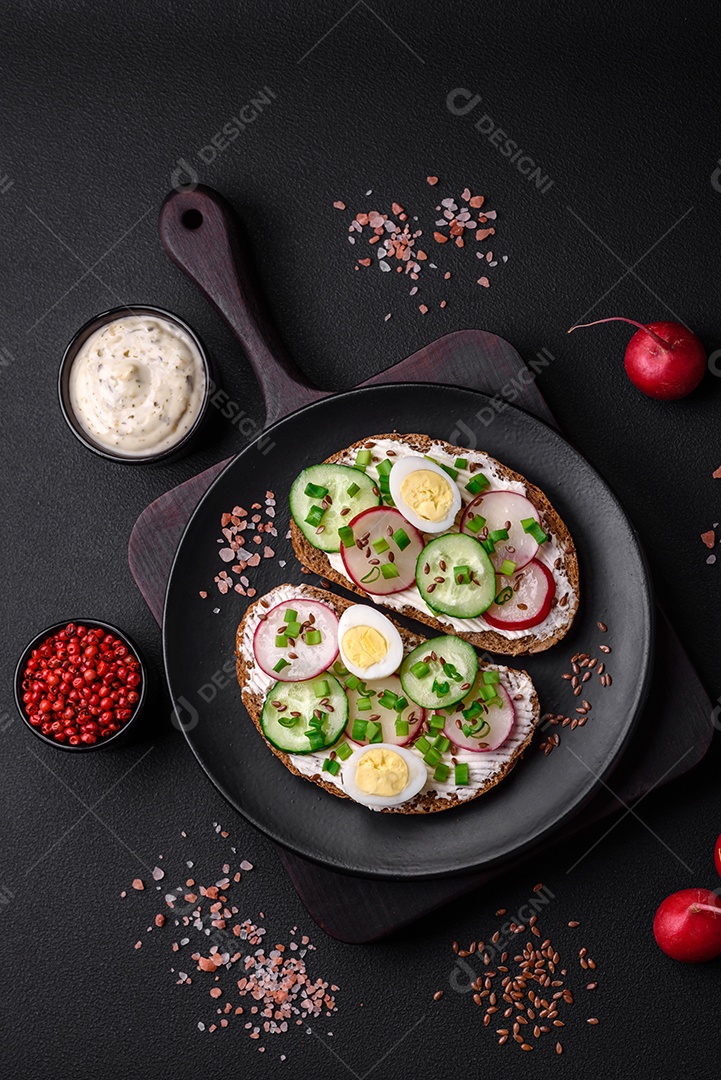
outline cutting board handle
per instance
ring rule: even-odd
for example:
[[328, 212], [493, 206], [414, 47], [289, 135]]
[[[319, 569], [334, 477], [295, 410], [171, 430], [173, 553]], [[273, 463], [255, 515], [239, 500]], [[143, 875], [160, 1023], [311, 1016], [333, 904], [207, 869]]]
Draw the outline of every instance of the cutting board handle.
[[203, 184], [193, 189], [174, 190], [164, 199], [159, 216], [159, 230], [162, 243], [171, 260], [196, 284], [228, 324], [240, 341], [262, 389], [266, 410], [266, 423], [271, 424], [289, 412], [323, 397], [326, 393], [310, 386], [283, 346], [265, 310], [251, 272], [237, 218], [231, 206], [218, 192]]

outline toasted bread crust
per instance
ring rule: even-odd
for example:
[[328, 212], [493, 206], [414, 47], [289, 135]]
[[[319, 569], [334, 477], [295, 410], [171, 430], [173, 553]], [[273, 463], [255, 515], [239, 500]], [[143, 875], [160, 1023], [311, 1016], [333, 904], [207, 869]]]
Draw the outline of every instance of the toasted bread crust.
[[[538, 697], [530, 678], [524, 670], [515, 669], [528, 678], [532, 689], [530, 698], [533, 711], [533, 722], [528, 735], [494, 776], [489, 779], [472, 797], [463, 799], [454, 794], [442, 798], [432, 791], [422, 793], [409, 802], [400, 806], [382, 808], [382, 813], [423, 814], [438, 812], [471, 802], [501, 782], [520, 759], [532, 740], [540, 713]], [[264, 738], [260, 720], [264, 699], [263, 695], [251, 690], [249, 686], [250, 675], [255, 663], [252, 655], [248, 656], [242, 646], [248, 620], [257, 615], [259, 608], [271, 608], [274, 604], [271, 592], [248, 607], [236, 633], [236, 671], [244, 705], [260, 735]], [[308, 776], [297, 769], [290, 756], [264, 740], [274, 755], [279, 758], [290, 772], [313, 783], [339, 798], [349, 798], [340, 788], [324, 779], [321, 774]], [[332, 608], [338, 616], [354, 602], [324, 590], [307, 585], [290, 586], [307, 598], [322, 601]], [[394, 623], [399, 631], [405, 650], [409, 651], [426, 639]]]
[[[572, 588], [565, 606], [566, 619], [553, 632], [544, 636], [531, 630], [521, 637], [510, 639], [495, 630], [479, 632], [460, 632], [426, 612], [407, 604], [401, 609], [393, 609], [395, 613], [420, 622], [442, 633], [453, 632], [479, 649], [511, 656], [527, 655], [547, 650], [566, 635], [573, 622], [579, 603], [579, 571], [577, 553], [569, 530], [544, 493], [522, 476], [488, 456], [496, 469], [506, 479], [523, 483], [528, 497], [538, 511], [547, 530], [558, 538], [562, 552], [562, 567]], [[291, 538], [296, 557], [308, 569], [329, 581], [369, 599], [368, 594], [332, 567], [326, 554], [311, 545], [291, 518]], [[402, 442], [420, 453], [428, 453], [434, 442], [453, 456], [465, 456], [469, 450], [420, 434], [406, 434], [391, 433], [371, 436], [358, 442], [326, 459], [326, 463], [338, 463], [354, 450], [361, 449], [368, 442], [387, 439]]]

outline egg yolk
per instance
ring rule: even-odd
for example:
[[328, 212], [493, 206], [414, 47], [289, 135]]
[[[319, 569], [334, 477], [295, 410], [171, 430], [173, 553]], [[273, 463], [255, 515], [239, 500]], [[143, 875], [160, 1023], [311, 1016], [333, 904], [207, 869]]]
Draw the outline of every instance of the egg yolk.
[[350, 663], [364, 671], [371, 666], [380, 661], [386, 656], [389, 647], [386, 638], [375, 628], [365, 625], [351, 627], [343, 636], [342, 645], [345, 656]]
[[449, 482], [433, 471], [426, 469], [418, 469], [408, 474], [401, 483], [401, 496], [405, 504], [421, 518], [433, 522], [441, 521], [449, 514], [453, 500], [453, 493]]
[[363, 755], [357, 767], [355, 781], [359, 789], [366, 794], [391, 797], [399, 795], [407, 786], [409, 779], [409, 771], [407, 763], [399, 754], [384, 748], [370, 750]]

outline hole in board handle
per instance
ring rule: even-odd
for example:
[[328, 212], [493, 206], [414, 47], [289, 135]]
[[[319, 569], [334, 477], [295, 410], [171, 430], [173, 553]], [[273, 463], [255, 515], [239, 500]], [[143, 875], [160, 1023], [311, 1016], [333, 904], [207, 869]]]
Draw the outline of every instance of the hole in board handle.
[[181, 217], [181, 222], [186, 229], [193, 231], [198, 229], [203, 223], [203, 215], [198, 209], [190, 208], [183, 213]]

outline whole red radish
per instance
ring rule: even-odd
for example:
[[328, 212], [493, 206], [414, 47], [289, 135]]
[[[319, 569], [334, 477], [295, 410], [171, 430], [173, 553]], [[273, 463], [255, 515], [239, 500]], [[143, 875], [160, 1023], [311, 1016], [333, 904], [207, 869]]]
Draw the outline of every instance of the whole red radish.
[[717, 840], [715, 845], [714, 854], [714, 860], [717, 871], [721, 876], [721, 834]]
[[656, 913], [653, 926], [655, 939], [662, 950], [673, 959], [688, 963], [708, 961], [721, 955], [721, 903], [716, 893], [706, 889], [694, 888], [673, 893], [663, 901]]
[[613, 317], [572, 327], [568, 332], [581, 328], [588, 327], [611, 321], [624, 321], [639, 328], [626, 347], [624, 363], [628, 377], [637, 388], [650, 397], [660, 400], [677, 400], [690, 394], [700, 382], [706, 370], [706, 355], [704, 347], [699, 338], [686, 327], [676, 322], [656, 322], [645, 325], [624, 317]]

